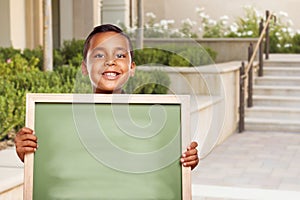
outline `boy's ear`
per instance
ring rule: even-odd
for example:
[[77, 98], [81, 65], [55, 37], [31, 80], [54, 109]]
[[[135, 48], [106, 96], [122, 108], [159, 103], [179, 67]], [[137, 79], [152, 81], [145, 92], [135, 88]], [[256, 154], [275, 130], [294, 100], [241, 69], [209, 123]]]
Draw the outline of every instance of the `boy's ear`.
[[88, 75], [88, 72], [87, 67], [84, 61], [82, 61], [81, 66], [82, 74], [84, 75]]
[[133, 62], [131, 63], [130, 76], [133, 77], [135, 73], [136, 66], [135, 62]]

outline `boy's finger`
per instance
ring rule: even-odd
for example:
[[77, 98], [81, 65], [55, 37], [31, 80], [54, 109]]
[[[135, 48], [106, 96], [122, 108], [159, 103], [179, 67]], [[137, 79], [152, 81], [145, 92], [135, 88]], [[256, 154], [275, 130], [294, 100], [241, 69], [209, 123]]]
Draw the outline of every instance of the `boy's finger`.
[[189, 150], [183, 153], [182, 157], [187, 157], [195, 155], [197, 155], [198, 151], [197, 149], [191, 149], [193, 150]]
[[180, 162], [181, 161], [183, 163], [189, 162], [192, 161], [197, 161], [198, 160], [198, 156], [194, 155], [195, 156], [184, 157], [186, 158], [181, 158]]
[[20, 144], [21, 149], [22, 148], [28, 147], [33, 148], [37, 148], [37, 146], [38, 146], [36, 142], [28, 140], [24, 141]]
[[191, 162], [187, 162], [183, 163], [183, 166], [186, 167], [192, 167], [192, 170], [198, 163], [198, 161], [189, 161]]
[[21, 134], [23, 135], [19, 135], [16, 139], [18, 141], [25, 141], [26, 140], [37, 141], [37, 137], [35, 135], [31, 134]]
[[198, 146], [198, 143], [194, 141], [193, 141], [187, 149], [189, 150], [194, 149]]
[[20, 129], [17, 134], [33, 134], [33, 130], [29, 128], [25, 127], [24, 127]]
[[18, 147], [19, 151], [18, 152], [23, 154], [27, 153], [31, 153], [36, 151], [36, 148], [32, 147], [20, 147], [19, 149]]

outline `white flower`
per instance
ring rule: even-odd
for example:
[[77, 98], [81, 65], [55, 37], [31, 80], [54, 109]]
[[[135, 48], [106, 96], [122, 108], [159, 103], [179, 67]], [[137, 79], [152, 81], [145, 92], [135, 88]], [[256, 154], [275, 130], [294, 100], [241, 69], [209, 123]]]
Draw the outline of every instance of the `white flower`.
[[211, 25], [216, 25], [218, 23], [214, 20], [211, 19], [207, 22]]
[[156, 23], [152, 26], [158, 28], [160, 27], [160, 24]]
[[287, 23], [289, 26], [293, 26], [294, 24], [292, 20], [290, 18], [287, 22]]
[[282, 46], [279, 44], [275, 45], [279, 48]]
[[238, 25], [235, 23], [233, 23], [230, 27], [230, 31], [233, 32], [237, 32], [238, 28]]
[[190, 26], [196, 25], [196, 22], [191, 20], [192, 19], [187, 18], [187, 19], [181, 21], [182, 24], [188, 24]]
[[280, 10], [279, 15], [286, 17], [288, 17], [288, 13], [281, 11]]
[[196, 10], [195, 8], [196, 12], [203, 12], [205, 10], [204, 7], [198, 8], [200, 7], [196, 7]]
[[247, 32], [248, 37], [249, 36], [253, 35], [253, 30], [252, 32], [251, 30]]
[[208, 19], [210, 17], [208, 15], [204, 13], [200, 13], [199, 15], [201, 18]]
[[282, 30], [283, 32], [287, 32], [287, 28], [283, 27]]
[[236, 25], [231, 25], [230, 28], [231, 32], [237, 32], [238, 28]]
[[160, 21], [160, 23], [163, 27], [164, 26], [168, 25], [168, 21], [163, 19], [163, 20]]
[[225, 16], [221, 16], [220, 19], [221, 20], [228, 20], [230, 18], [228, 16], [224, 15]]
[[285, 48], [292, 47], [292, 44], [288, 44], [290, 43], [284, 45]]
[[225, 25], [229, 23], [226, 21], [221, 21], [222, 25]]
[[156, 18], [156, 15], [154, 13], [150, 12], [148, 12], [147, 14], [146, 12], [146, 17], [155, 18]]
[[258, 17], [262, 16], [261, 12], [260, 14], [259, 11], [256, 9], [254, 9], [255, 15]]
[[175, 20], [167, 20], [168, 24], [174, 24], [175, 22]]

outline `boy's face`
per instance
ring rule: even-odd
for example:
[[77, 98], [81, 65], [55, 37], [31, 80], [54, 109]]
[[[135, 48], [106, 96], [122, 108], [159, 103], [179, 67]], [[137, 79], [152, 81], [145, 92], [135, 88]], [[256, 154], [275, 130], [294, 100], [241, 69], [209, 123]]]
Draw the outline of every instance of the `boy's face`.
[[115, 32], [105, 32], [101, 33], [98, 33], [92, 37], [87, 55], [86, 62], [82, 62], [82, 68], [83, 74], [88, 74], [95, 90], [95, 93], [121, 93], [123, 85], [128, 81], [129, 77], [134, 75], [135, 68], [135, 64], [132, 60], [130, 53], [130, 49], [129, 42], [124, 36]]

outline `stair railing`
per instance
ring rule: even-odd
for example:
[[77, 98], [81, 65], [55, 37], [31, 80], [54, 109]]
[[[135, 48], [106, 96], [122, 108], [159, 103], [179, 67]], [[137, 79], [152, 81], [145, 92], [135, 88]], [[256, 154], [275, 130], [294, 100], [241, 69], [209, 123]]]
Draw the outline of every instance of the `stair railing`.
[[264, 25], [264, 21], [262, 18], [259, 27], [259, 38], [255, 47], [253, 51], [253, 45], [251, 42], [248, 48], [248, 65], [247, 63], [246, 67], [244, 62], [242, 62], [242, 65], [240, 69], [240, 87], [239, 122], [239, 131], [240, 133], [244, 131], [245, 104], [245, 95], [246, 97], [245, 90], [245, 80], [248, 79], [247, 90], [247, 107], [252, 107], [253, 105], [253, 100], [252, 96], [253, 92], [253, 63], [255, 58], [258, 52], [259, 61], [258, 66], [259, 64], [258, 75], [259, 76], [263, 76], [263, 42], [265, 38], [265, 59], [269, 59], [269, 25], [271, 20], [274, 19], [275, 22], [276, 20], [276, 16], [268, 11], [266, 11], [266, 21]]

